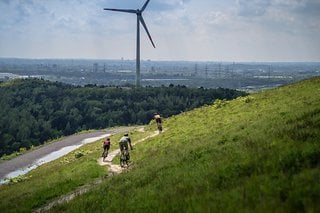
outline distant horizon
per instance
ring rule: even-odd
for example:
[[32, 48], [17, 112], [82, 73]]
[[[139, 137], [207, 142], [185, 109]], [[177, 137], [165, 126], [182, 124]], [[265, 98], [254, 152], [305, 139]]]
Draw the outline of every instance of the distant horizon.
[[[204, 63], [208, 62], [213, 63], [211, 62], [218, 63], [320, 63], [320, 59], [319, 61], [238, 61], [218, 60], [171, 60], [151, 59], [141, 59], [142, 62], [148, 62], [146, 61], [157, 62], [195, 62]], [[106, 61], [130, 61], [135, 62], [135, 59], [119, 58], [121, 59], [103, 58], [58, 58], [51, 57], [53, 58], [45, 57], [43, 58], [39, 57], [35, 58], [29, 57], [31, 58], [25, 57], [1, 57], [0, 55], [0, 59], [7, 59], [28, 60], [79, 60]]]

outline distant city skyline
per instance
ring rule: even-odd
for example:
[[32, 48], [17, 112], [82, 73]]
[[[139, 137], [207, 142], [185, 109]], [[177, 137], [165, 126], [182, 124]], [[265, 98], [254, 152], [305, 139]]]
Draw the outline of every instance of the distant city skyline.
[[[157, 48], [155, 49], [151, 46], [145, 34], [141, 33], [141, 59], [146, 60], [175, 60], [198, 61], [226, 61], [275, 62], [320, 61], [320, 0], [227, 0], [223, 1], [213, 0], [151, 0], [144, 14], [145, 20]], [[135, 60], [135, 17], [127, 14], [105, 12], [104, 7], [129, 9], [134, 8], [140, 8], [146, 0], [70, 0], [66, 1], [60, 0], [0, 0], [0, 57], [33, 58], [59, 58], [126, 59]]]

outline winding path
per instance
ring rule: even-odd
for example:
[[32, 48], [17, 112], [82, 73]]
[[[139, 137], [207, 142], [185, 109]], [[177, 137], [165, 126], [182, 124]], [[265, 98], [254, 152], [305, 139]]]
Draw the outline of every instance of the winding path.
[[[54, 200], [42, 207], [35, 210], [34, 212], [43, 212], [48, 210], [55, 206], [69, 201], [73, 199], [77, 196], [78, 196], [87, 192], [95, 186], [101, 183], [103, 179], [99, 178], [94, 181], [90, 183], [80, 187], [74, 191], [60, 197]], [[120, 174], [125, 168], [121, 168], [120, 165], [114, 164], [113, 165], [112, 161], [120, 152], [119, 148], [109, 153], [105, 161], [103, 161], [101, 157], [97, 159], [97, 163], [102, 166], [108, 166], [108, 170], [109, 172], [107, 177], [110, 177], [114, 175]], [[156, 137], [159, 133], [160, 132], [156, 131], [154, 133], [133, 143], [133, 145], [137, 145], [136, 144], [144, 141], [152, 137]], [[140, 131], [144, 131], [143, 127], [142, 129], [141, 127]]]

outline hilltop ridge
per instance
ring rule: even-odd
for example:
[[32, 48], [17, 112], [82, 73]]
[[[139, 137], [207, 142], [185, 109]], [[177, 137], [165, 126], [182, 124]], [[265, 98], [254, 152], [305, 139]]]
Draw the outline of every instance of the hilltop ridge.
[[228, 89], [219, 88], [215, 89], [195, 88], [189, 88], [185, 86], [153, 87], [140, 87], [142, 88], [128, 87], [124, 88], [120, 87], [88, 85], [83, 87], [64, 84], [56, 82], [51, 82], [40, 79], [17, 79], [9, 82], [0, 82], [0, 124], [0, 158], [4, 155], [9, 155], [16, 151], [29, 149], [33, 146], [38, 146], [58, 137], [70, 135], [80, 131], [92, 129], [102, 129], [108, 127], [146, 124], [150, 121], [154, 112], [161, 111], [162, 115], [166, 117], [207, 104], [212, 103], [215, 99], [220, 98], [232, 99], [245, 94], [244, 92]]

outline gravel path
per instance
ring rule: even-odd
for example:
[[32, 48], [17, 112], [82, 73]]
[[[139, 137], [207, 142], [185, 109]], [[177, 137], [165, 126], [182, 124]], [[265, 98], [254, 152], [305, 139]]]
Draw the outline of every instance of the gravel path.
[[89, 138], [99, 137], [106, 134], [115, 134], [132, 130], [137, 127], [121, 127], [119, 128], [115, 128], [111, 130], [103, 131], [95, 131], [87, 133], [81, 134], [72, 135], [64, 138], [56, 142], [41, 146], [40, 148], [26, 153], [15, 158], [4, 162], [0, 163], [0, 179], [4, 179], [6, 175], [10, 173], [19, 169], [24, 168], [30, 165], [39, 159], [51, 153], [59, 150], [65, 147], [79, 144], [82, 141]]

